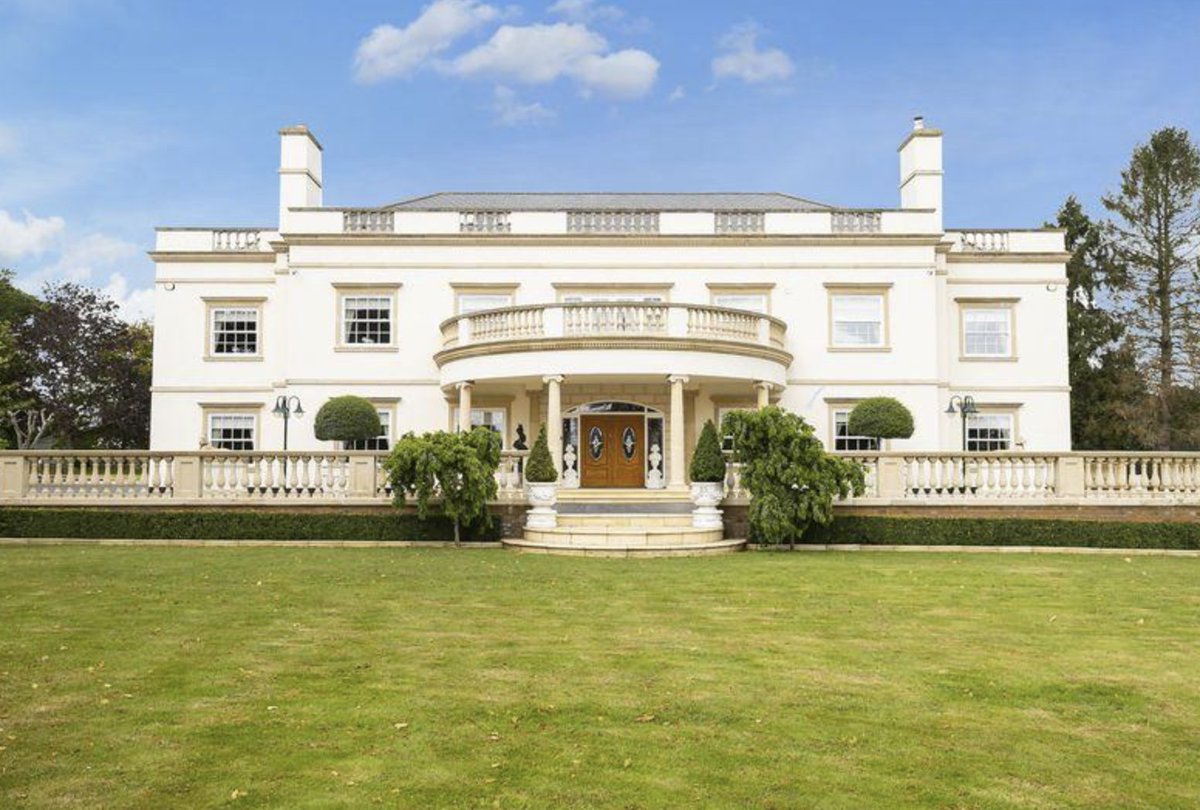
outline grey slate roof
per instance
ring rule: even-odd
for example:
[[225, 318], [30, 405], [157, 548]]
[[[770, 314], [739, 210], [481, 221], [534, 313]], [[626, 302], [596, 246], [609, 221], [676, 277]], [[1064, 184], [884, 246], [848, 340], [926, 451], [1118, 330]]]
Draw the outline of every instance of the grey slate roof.
[[393, 210], [422, 211], [744, 211], [811, 211], [828, 210], [831, 206], [790, 195], [779, 193], [540, 193], [515, 192], [442, 192], [400, 201], [384, 207]]

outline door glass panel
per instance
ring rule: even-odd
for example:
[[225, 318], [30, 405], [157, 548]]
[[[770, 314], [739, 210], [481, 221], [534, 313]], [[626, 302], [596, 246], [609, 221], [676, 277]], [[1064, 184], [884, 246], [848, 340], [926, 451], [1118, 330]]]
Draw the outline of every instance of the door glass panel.
[[599, 427], [595, 426], [589, 430], [589, 452], [593, 460], [597, 461], [602, 457], [604, 448], [604, 438], [602, 430]]
[[637, 445], [636, 433], [632, 427], [626, 427], [622, 435], [622, 451], [626, 460], [631, 460], [635, 454]]

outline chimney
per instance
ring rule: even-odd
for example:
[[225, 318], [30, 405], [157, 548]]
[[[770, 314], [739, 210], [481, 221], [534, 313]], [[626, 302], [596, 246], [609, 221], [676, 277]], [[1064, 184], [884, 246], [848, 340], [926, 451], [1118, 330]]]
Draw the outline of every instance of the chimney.
[[902, 209], [928, 209], [936, 211], [937, 230], [941, 232], [943, 225], [943, 206], [942, 131], [926, 127], [924, 117], [918, 116], [913, 119], [912, 130], [899, 147], [900, 161], [900, 193]]
[[322, 147], [306, 126], [298, 125], [279, 130], [281, 145], [280, 170], [279, 225], [281, 232], [287, 232], [290, 217], [288, 209], [302, 207], [316, 207], [322, 205]]

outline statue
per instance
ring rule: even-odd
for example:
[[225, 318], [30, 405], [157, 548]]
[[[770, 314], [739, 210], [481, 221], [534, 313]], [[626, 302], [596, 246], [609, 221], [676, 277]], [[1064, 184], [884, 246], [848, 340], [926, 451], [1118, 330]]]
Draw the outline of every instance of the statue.
[[516, 435], [517, 437], [512, 447], [516, 450], [523, 451], [528, 449], [527, 440], [523, 425], [518, 424], [516, 428]]

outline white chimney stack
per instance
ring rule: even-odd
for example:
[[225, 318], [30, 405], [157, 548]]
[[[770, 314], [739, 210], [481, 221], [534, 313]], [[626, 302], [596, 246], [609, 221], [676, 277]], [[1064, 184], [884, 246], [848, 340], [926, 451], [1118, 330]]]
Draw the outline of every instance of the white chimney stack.
[[936, 225], [939, 232], [943, 229], [943, 186], [942, 131], [926, 127], [924, 117], [918, 116], [913, 119], [913, 129], [899, 147], [900, 161], [900, 192], [902, 209], [924, 209], [936, 212]]
[[320, 207], [323, 199], [322, 172], [322, 147], [306, 126], [298, 125], [279, 130], [281, 145], [280, 169], [279, 226], [281, 232], [288, 232], [289, 208]]

